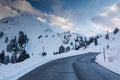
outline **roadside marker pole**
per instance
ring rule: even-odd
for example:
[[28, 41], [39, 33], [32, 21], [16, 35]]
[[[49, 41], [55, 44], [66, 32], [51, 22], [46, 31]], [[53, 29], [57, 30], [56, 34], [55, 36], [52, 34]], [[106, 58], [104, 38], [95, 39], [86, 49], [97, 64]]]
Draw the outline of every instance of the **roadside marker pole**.
[[106, 59], [105, 54], [105, 48], [103, 48], [103, 49], [104, 61], [104, 63]]

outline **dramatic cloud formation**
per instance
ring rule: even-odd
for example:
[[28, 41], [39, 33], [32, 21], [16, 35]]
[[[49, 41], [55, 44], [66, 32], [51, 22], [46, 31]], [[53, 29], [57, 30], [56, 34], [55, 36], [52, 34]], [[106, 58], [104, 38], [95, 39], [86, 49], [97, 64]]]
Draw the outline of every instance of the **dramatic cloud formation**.
[[99, 15], [92, 18], [92, 23], [93, 21], [94, 26], [101, 30], [102, 32], [106, 32], [107, 30], [110, 31], [114, 31], [112, 30], [116, 27], [120, 28], [120, 3], [116, 4], [115, 4], [111, 6], [107, 7], [105, 12], [100, 14]]
[[[54, 27], [58, 27], [62, 29], [64, 31], [73, 31], [74, 32], [79, 30], [75, 25], [73, 20], [74, 20], [75, 19], [77, 15], [74, 15], [73, 14], [74, 12], [72, 10], [64, 9], [64, 5], [65, 5], [63, 0], [51, 0], [52, 4], [53, 3], [51, 7], [52, 11], [53, 11], [52, 14], [48, 14], [49, 19], [49, 21], [50, 19], [49, 24]], [[73, 15], [74, 17], [74, 19], [73, 19]], [[78, 18], [80, 16], [77, 17]]]
[[[43, 13], [39, 10], [38, 10], [33, 7], [32, 6], [28, 1], [24, 0], [16, 0], [12, 1], [14, 0], [10, 0], [4, 1], [6, 0], [0, 0], [0, 7], [1, 5], [0, 10], [0, 14], [1, 12], [0, 16], [2, 16], [4, 17], [1, 17], [0, 19], [8, 16], [15, 16], [19, 14], [23, 14], [21, 15], [25, 14], [33, 16], [37, 16], [44, 17], [45, 14]], [[3, 15], [1, 14], [5, 13], [4, 16]]]
[[38, 16], [44, 16], [44, 12], [43, 14], [40, 10], [35, 9], [28, 1], [24, 0], [16, 0], [11, 3], [13, 4], [10, 4], [10, 8], [11, 7], [21, 13], [24, 14], [34, 15], [35, 17], [35, 15]]
[[[36, 17], [36, 19], [44, 23], [48, 23], [49, 20], [49, 24], [54, 27], [59, 27], [63, 30], [65, 31], [69, 30], [73, 30], [74, 29], [75, 32], [75, 28], [73, 28], [74, 25], [71, 21], [63, 16], [60, 16], [62, 11], [62, 13], [64, 12], [62, 4], [63, 4], [61, 0], [58, 1], [56, 0], [53, 1], [53, 2], [58, 4], [53, 5], [52, 8], [54, 11], [54, 13], [52, 14], [48, 14], [39, 10], [35, 9], [28, 1], [24, 0], [13, 0], [15, 1], [9, 0], [6, 2], [4, 0], [0, 0], [1, 4], [0, 5], [0, 12], [4, 12], [0, 14], [0, 19], [10, 16], [15, 16], [19, 14], [20, 16], [20, 14], [24, 15], [22, 14], [30, 15]], [[59, 16], [58, 14], [59, 12]], [[3, 5], [5, 6], [2, 6]]]
[[[106, 0], [102, 1], [104, 0], [0, 0], [0, 19], [11, 16], [28, 15], [29, 15], [46, 24], [50, 25], [52, 29], [59, 32], [60, 31], [66, 31], [71, 30], [69, 31], [77, 32], [89, 35], [93, 35], [98, 33], [101, 32], [106, 32], [106, 30], [112, 31], [114, 27], [119, 27], [120, 25], [120, 4], [115, 4], [111, 6], [108, 5], [110, 5], [117, 2], [119, 0], [109, 0], [109, 2]], [[105, 6], [110, 6], [103, 10], [102, 8], [107, 7]], [[103, 12], [103, 11], [105, 12], [100, 14], [98, 13]], [[90, 21], [92, 20], [92, 22]], [[95, 16], [96, 15], [98, 16]], [[92, 16], [92, 19], [91, 18]]]

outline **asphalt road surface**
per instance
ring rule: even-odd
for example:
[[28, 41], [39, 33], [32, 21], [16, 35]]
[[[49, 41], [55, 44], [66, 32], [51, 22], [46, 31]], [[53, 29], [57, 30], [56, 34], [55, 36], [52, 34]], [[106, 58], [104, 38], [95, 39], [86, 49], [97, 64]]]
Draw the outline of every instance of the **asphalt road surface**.
[[97, 53], [86, 53], [88, 54], [78, 55], [80, 56], [75, 56], [67, 58], [60, 59], [52, 61], [37, 68], [25, 75], [19, 78], [18, 80], [120, 80], [120, 75], [119, 75], [108, 70], [104, 68], [99, 65], [94, 61], [96, 56], [99, 54]]

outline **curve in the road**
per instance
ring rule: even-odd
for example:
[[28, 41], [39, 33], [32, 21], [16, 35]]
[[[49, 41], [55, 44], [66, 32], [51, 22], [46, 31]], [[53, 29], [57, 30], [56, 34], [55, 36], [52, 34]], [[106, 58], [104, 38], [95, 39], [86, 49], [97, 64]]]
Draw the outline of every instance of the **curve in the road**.
[[19, 80], [120, 80], [120, 76], [119, 75], [112, 72], [108, 70], [97, 64], [94, 60], [95, 58], [98, 54], [99, 53], [86, 53], [88, 54], [78, 55], [80, 56], [75, 56], [67, 58], [66, 58], [55, 60], [39, 67], [35, 69], [27, 74], [18, 79]]

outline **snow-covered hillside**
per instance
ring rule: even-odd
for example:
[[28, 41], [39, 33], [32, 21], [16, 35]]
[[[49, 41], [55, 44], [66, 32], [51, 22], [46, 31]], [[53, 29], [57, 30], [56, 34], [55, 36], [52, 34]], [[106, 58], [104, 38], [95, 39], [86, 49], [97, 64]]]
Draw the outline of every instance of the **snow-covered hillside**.
[[[2, 37], [0, 40], [0, 42], [4, 43], [6, 37], [10, 38], [9, 39], [9, 40], [13, 38], [15, 37], [13, 36], [17, 36], [18, 38], [19, 32], [20, 31], [22, 31], [28, 36], [31, 43], [36, 41], [37, 39], [38, 41], [38, 36], [45, 34], [43, 35], [49, 35], [50, 32], [50, 34], [54, 33], [50, 28], [49, 26], [39, 21], [33, 17], [27, 16], [18, 16], [16, 17], [9, 17], [1, 20], [0, 23], [0, 31], [3, 31], [4, 33], [3, 39]], [[3, 46], [1, 43], [0, 47], [0, 50], [4, 50], [6, 46], [7, 45]]]
[[[65, 47], [71, 46], [70, 45], [70, 43], [74, 41], [77, 36], [81, 36], [85, 37], [85, 36], [74, 33], [67, 32], [59, 33], [55, 33], [51, 30], [50, 26], [47, 25], [37, 20], [36, 18], [28, 16], [18, 16], [14, 17], [9, 17], [1, 20], [0, 27], [0, 31], [3, 31], [4, 33], [4, 35], [0, 40], [1, 43], [2, 41], [3, 45], [0, 45], [0, 51], [5, 50], [6, 48], [5, 38], [8, 37], [9, 39], [9, 40], [13, 38], [15, 37], [13, 36], [17, 36], [18, 38], [19, 32], [20, 31], [22, 31], [28, 36], [29, 40], [28, 44], [26, 45], [26, 49], [29, 54], [30, 52], [30, 55], [35, 54], [37, 55], [42, 53], [43, 52], [43, 48], [44, 46], [44, 50], [49, 54], [47, 55], [52, 54], [54, 53], [52, 52], [58, 52], [60, 46], [63, 45]], [[69, 41], [69, 44], [64, 44], [65, 40], [67, 41], [65, 42]], [[64, 39], [65, 36], [68, 40]], [[74, 42], [73, 45], [75, 44]]]
[[43, 23], [39, 21], [35, 18], [31, 16], [18, 16], [14, 17], [9, 17], [5, 18], [0, 21], [0, 31], [6, 32], [4, 33], [7, 35], [14, 34], [18, 34], [19, 31], [22, 31], [27, 34], [30, 39], [33, 38], [31, 39], [36, 39], [39, 35], [44, 34], [48, 32], [50, 33], [51, 31], [51, 33], [54, 32], [50, 29], [50, 25], [49, 27], [48, 25]]
[[[11, 39], [12, 39], [16, 36], [18, 41], [19, 35], [19, 31], [23, 31], [27, 36], [29, 39], [28, 43], [26, 44], [25, 49], [30, 56], [30, 58], [25, 60], [25, 61], [19, 63], [15, 62], [15, 64], [14, 64], [9, 61], [8, 65], [2, 64], [1, 62], [0, 66], [0, 70], [1, 74], [0, 75], [0, 79], [5, 80], [11, 79], [12, 80], [16, 79], [28, 72], [41, 65], [55, 59], [66, 57], [70, 56], [77, 55], [89, 52], [100, 52], [101, 54], [97, 56], [97, 57], [96, 61], [101, 65], [115, 72], [120, 74], [119, 63], [120, 65], [120, 47], [119, 43], [120, 39], [120, 32], [119, 30], [116, 34], [110, 33], [108, 33], [108, 38], [110, 39], [105, 39], [106, 35], [102, 35], [101, 37], [100, 36], [87, 38], [85, 36], [75, 33], [67, 32], [59, 33], [55, 33], [51, 30], [50, 26], [47, 25], [42, 22], [38, 21], [36, 18], [29, 16], [17, 16], [15, 17], [11, 17], [5, 18], [0, 21], [0, 32], [3, 32], [4, 34], [0, 39], [0, 51], [1, 53], [3, 49], [5, 51], [5, 55], [9, 55], [10, 57], [15, 53], [11, 52], [11, 53], [6, 51], [6, 48]], [[7, 36], [9, 39], [8, 43], [5, 43], [5, 40]], [[46, 54], [44, 57], [42, 54], [44, 51]], [[21, 53], [17, 53], [17, 58]], [[100, 37], [100, 38], [96, 38], [99, 37]]]
[[[51, 30], [50, 26], [47, 25], [39, 21], [35, 18], [30, 16], [17, 16], [15, 17], [9, 17], [5, 18], [0, 21], [0, 32], [3, 32], [3, 36], [0, 39], [0, 53], [4, 50], [5, 55], [5, 59], [8, 54], [10, 58], [11, 59], [6, 61], [10, 63], [7, 64], [9, 65], [1, 64], [5, 62], [0, 63], [0, 70], [1, 74], [0, 75], [0, 79], [7, 79], [11, 76], [18, 75], [19, 77], [29, 71], [42, 64], [58, 58], [67, 57], [67, 56], [76, 55], [74, 51], [72, 55], [71, 52], [67, 53], [68, 51], [73, 50], [80, 44], [77, 42], [75, 42], [76, 39], [82, 37], [84, 38], [85, 36], [75, 33], [67, 32], [59, 33], [55, 33]], [[16, 54], [18, 56], [15, 58], [19, 58], [20, 54], [22, 54], [20, 51], [20, 50], [16, 53], [15, 51], [11, 51], [11, 52], [6, 51], [7, 47], [7, 45], [11, 43], [11, 40], [15, 38], [16, 35], [16, 39], [18, 42], [19, 37], [19, 31], [25, 32], [23, 33], [26, 34], [29, 39], [29, 40], [25, 47], [24, 47], [26, 51], [30, 56], [30, 58], [22, 62], [18, 63], [16, 62], [18, 61], [13, 62], [16, 64], [11, 63], [12, 55]], [[60, 47], [61, 45], [63, 49], [64, 47], [64, 51], [60, 52]], [[42, 55], [43, 51], [44, 52], [48, 55], [44, 56]], [[59, 53], [63, 53], [66, 52], [66, 54], [63, 54], [59, 55]], [[6, 41], [6, 37], [8, 37], [8, 40], [6, 44]], [[20, 48], [17, 41], [16, 41], [18, 47]], [[20, 72], [21, 74], [18, 73]], [[26, 68], [26, 72], [25, 70]]]
[[[16, 37], [18, 41], [19, 36], [19, 32], [21, 31], [24, 32], [25, 36], [26, 34], [29, 39], [29, 43], [26, 45], [27, 47], [25, 47], [25, 49], [30, 56], [30, 52], [32, 55], [34, 51], [34, 53], [38, 52], [37, 53], [41, 51], [41, 44], [37, 43], [39, 42], [38, 40], [38, 36], [42, 35], [45, 34], [43, 35], [48, 35], [50, 34], [51, 35], [55, 33], [49, 28], [51, 27], [39, 21], [35, 18], [30, 16], [17, 16], [15, 17], [8, 17], [1, 20], [0, 21], [0, 32], [3, 32], [4, 36], [3, 34], [3, 37], [1, 37], [0, 42], [0, 52], [4, 51], [5, 52], [5, 56], [8, 55], [11, 57], [13, 56], [11, 55], [15, 53], [13, 52], [9, 53], [7, 50], [6, 52], [8, 44], [10, 44], [12, 39], [14, 39]], [[6, 44], [5, 42], [7, 36], [8, 37], [8, 41]], [[32, 47], [28, 47], [29, 45]], [[19, 56], [19, 54], [16, 55]], [[38, 46], [35, 45], [37, 44]], [[40, 51], [37, 51], [38, 50]]]
[[96, 47], [93, 42], [88, 48], [83, 51], [83, 52], [87, 53], [85, 52], [100, 52], [100, 53], [96, 58], [96, 62], [108, 69], [109, 69], [114, 72], [120, 74], [120, 67], [119, 69], [120, 63], [120, 43], [119, 45], [120, 37], [120, 31], [119, 31], [115, 34], [112, 33], [114, 32], [108, 33], [108, 39], [106, 39], [106, 36], [107, 34], [100, 36], [102, 37], [98, 39], [98, 44]]
[[[75, 2], [71, 0], [16, 0], [0, 0], [0, 80], [16, 80], [20, 77], [34, 69], [40, 66], [53, 60], [66, 57], [83, 54], [90, 52], [97, 52], [101, 53], [97, 56], [95, 61], [100, 65], [116, 73], [120, 74], [120, 42], [119, 44], [120, 38], [120, 31], [116, 28], [113, 32], [108, 33], [103, 35], [103, 34], [96, 35], [97, 33], [101, 33], [106, 31], [107, 30], [112, 31], [113, 28], [117, 26], [119, 29], [120, 23], [120, 3], [116, 0], [111, 1], [107, 2], [100, 2], [103, 1], [107, 1], [105, 0], [97, 0], [93, 2], [89, 2], [94, 0], [89, 0], [86, 5], [83, 4], [87, 2], [78, 0], [78, 2]], [[89, 34], [88, 36], [90, 35], [95, 35], [93, 36], [87, 37], [79, 33]], [[57, 34], [57, 31], [62, 31], [62, 30], [67, 32], [58, 32]], [[78, 33], [73, 33], [73, 31], [78, 32]], [[119, 31], [117, 32], [116, 33], [116, 29]], [[78, 5], [82, 4], [82, 6]], [[96, 5], [97, 2], [97, 7]]]
[[99, 42], [100, 45], [99, 45], [101, 49], [100, 48], [101, 53], [98, 57], [97, 55], [97, 60], [96, 61], [101, 65], [113, 71], [114, 72], [119, 73], [120, 75], [120, 67], [119, 69], [120, 63], [120, 43], [119, 45], [120, 37], [120, 31], [117, 32], [119, 33], [113, 34], [114, 33], [109, 33], [109, 40], [107, 40], [103, 37], [100, 39], [99, 40], [100, 44]]

